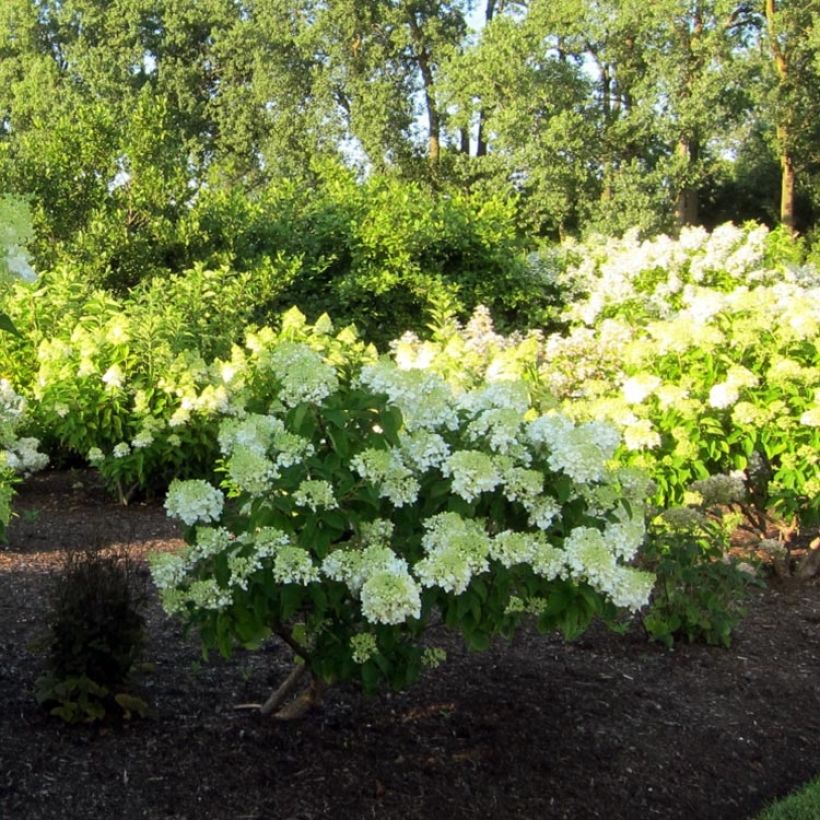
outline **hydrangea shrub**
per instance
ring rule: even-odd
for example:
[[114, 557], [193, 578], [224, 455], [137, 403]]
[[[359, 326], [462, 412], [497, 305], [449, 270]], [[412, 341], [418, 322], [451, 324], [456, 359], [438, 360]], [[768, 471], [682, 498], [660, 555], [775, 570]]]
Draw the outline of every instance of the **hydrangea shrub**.
[[639, 609], [647, 602], [654, 577], [630, 565], [643, 540], [646, 481], [639, 473], [609, 467], [620, 438], [612, 426], [597, 422], [575, 424], [563, 414], [535, 412], [527, 385], [519, 380], [488, 381], [459, 390], [431, 370], [400, 370], [391, 360], [346, 353], [336, 337], [325, 335], [321, 351], [295, 337], [308, 332], [298, 327], [263, 346], [254, 367], [243, 375], [248, 390], [219, 428], [221, 486], [198, 480], [173, 483], [165, 507], [187, 526], [187, 547], [180, 553], [154, 556], [151, 569], [166, 610], [198, 628], [205, 644], [228, 654], [235, 645], [256, 646], [274, 633], [284, 640], [318, 681], [356, 680], [370, 690], [383, 682], [406, 686], [427, 666], [441, 661], [441, 651], [421, 639], [429, 626], [442, 623], [462, 634], [471, 648], [485, 648], [494, 634], [510, 634], [525, 615], [536, 615], [542, 629], [561, 628], [568, 637], [579, 634], [596, 615], [614, 620], [621, 611]]

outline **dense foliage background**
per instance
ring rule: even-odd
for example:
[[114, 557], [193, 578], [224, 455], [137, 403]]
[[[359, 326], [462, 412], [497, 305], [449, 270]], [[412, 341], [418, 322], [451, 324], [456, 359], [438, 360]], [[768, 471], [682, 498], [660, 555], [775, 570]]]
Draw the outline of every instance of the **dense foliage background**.
[[[519, 235], [534, 240], [596, 229], [611, 235], [636, 225], [646, 234], [688, 223], [758, 220], [808, 232], [820, 208], [820, 30], [816, 0], [680, 0], [596, 2], [385, 0], [200, 0], [5, 0], [0, 11], [0, 191], [25, 196], [33, 209], [37, 237], [31, 248], [38, 271], [65, 263], [81, 268], [85, 280], [117, 291], [203, 263], [246, 268], [298, 259], [310, 282], [288, 298], [318, 308], [341, 301], [351, 315], [369, 312], [375, 295], [395, 288], [397, 268], [405, 280], [401, 302], [415, 309], [419, 294], [452, 292], [464, 274], [487, 289]], [[521, 304], [514, 292], [503, 298], [505, 310]]]

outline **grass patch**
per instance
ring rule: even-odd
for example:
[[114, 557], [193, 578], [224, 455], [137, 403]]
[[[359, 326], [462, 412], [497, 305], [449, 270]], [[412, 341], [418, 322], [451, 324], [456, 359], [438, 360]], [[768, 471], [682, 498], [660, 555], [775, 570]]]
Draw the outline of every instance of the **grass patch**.
[[817, 820], [820, 816], [820, 776], [799, 791], [772, 805], [759, 815], [758, 820]]

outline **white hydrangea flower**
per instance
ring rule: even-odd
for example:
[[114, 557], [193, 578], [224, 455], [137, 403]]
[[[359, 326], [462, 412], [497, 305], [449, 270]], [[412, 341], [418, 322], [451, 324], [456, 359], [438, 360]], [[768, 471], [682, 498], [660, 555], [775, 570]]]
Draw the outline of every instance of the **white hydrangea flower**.
[[304, 344], [292, 342], [282, 342], [270, 355], [270, 366], [280, 384], [279, 398], [286, 406], [291, 407], [304, 403], [318, 404], [338, 389], [339, 383], [335, 368], [326, 362], [320, 354]]
[[378, 653], [378, 648], [376, 636], [371, 633], [360, 633], [350, 637], [351, 656], [354, 662], [358, 664], [364, 664], [373, 656]]
[[637, 419], [623, 430], [624, 444], [628, 450], [633, 451], [656, 448], [660, 446], [661, 442], [660, 434], [653, 428], [652, 422], [648, 419]]
[[411, 618], [419, 618], [421, 614], [421, 604], [420, 589], [412, 577], [406, 572], [381, 571], [371, 574], [362, 585], [360, 595], [362, 614], [370, 623], [397, 624], [402, 623]]
[[274, 556], [273, 577], [279, 583], [286, 584], [290, 583], [304, 585], [320, 580], [319, 570], [313, 563], [310, 553], [301, 547], [287, 545], [279, 548]]
[[739, 391], [737, 386], [727, 380], [723, 382], [714, 384], [710, 390], [708, 402], [710, 406], [716, 409], [723, 409], [731, 406], [739, 399]]
[[631, 377], [625, 381], [622, 388], [622, 392], [625, 400], [630, 404], [640, 404], [661, 386], [662, 380], [658, 377], [652, 374], [646, 374], [644, 373]]
[[402, 459], [400, 451], [396, 449], [380, 450], [370, 448], [355, 456], [351, 461], [350, 465], [353, 470], [376, 487], [381, 497], [387, 498], [397, 507], [414, 503], [417, 499], [420, 486], [418, 481]]
[[452, 477], [452, 491], [467, 501], [471, 501], [478, 497], [482, 492], [493, 490], [502, 480], [495, 463], [491, 457], [481, 451], [473, 450], [461, 450], [453, 453], [442, 466], [442, 472], [445, 477]]
[[120, 442], [115, 445], [112, 451], [113, 457], [118, 458], [123, 458], [127, 456], [131, 453], [131, 445], [127, 442]]
[[303, 480], [293, 495], [294, 502], [297, 506], [308, 507], [314, 511], [321, 509], [331, 509], [339, 507], [335, 497], [332, 485], [324, 480]]
[[189, 526], [201, 522], [207, 523], [212, 521], [216, 521], [220, 518], [224, 504], [224, 497], [221, 492], [204, 480], [194, 480], [182, 481], [175, 479], [170, 485], [164, 505], [169, 516], [180, 519]]
[[148, 555], [148, 561], [153, 581], [159, 590], [172, 589], [179, 586], [186, 579], [189, 565], [184, 554], [166, 553], [156, 553]]
[[604, 591], [608, 590], [616, 565], [615, 555], [607, 546], [603, 535], [599, 530], [589, 527], [575, 527], [564, 541], [565, 561], [575, 577], [580, 580], [586, 580], [595, 588]]
[[386, 360], [363, 367], [359, 375], [359, 383], [377, 393], [385, 394], [390, 404], [401, 410], [405, 430], [412, 432], [418, 430], [436, 431], [441, 429], [458, 430], [459, 422], [451, 388], [441, 376], [429, 370], [400, 370]]
[[449, 446], [440, 434], [423, 430], [417, 430], [411, 433], [401, 432], [399, 438], [399, 445], [403, 460], [417, 472], [423, 473], [432, 468], [439, 468], [445, 459], [449, 456], [451, 451]]
[[232, 604], [232, 597], [230, 592], [220, 587], [216, 580], [211, 578], [193, 581], [187, 591], [187, 599], [198, 609], [223, 610]]
[[201, 526], [196, 528], [194, 543], [188, 548], [188, 556], [190, 561], [206, 560], [225, 551], [235, 540], [230, 532], [222, 527], [209, 527]]
[[479, 521], [463, 518], [456, 513], [444, 512], [427, 519], [423, 523], [426, 532], [422, 539], [422, 545], [428, 555], [414, 566], [414, 572], [424, 586], [438, 586], [447, 591], [458, 595], [465, 590], [473, 575], [487, 571], [489, 565], [487, 560], [490, 550], [490, 540]]
[[105, 383], [108, 388], [115, 389], [122, 387], [124, 380], [124, 375], [121, 368], [117, 364], [113, 365], [102, 375], [101, 380]]
[[236, 446], [224, 465], [228, 479], [236, 487], [252, 496], [260, 496], [269, 491], [274, 481], [279, 477], [279, 473], [274, 463], [254, 449], [244, 446]]

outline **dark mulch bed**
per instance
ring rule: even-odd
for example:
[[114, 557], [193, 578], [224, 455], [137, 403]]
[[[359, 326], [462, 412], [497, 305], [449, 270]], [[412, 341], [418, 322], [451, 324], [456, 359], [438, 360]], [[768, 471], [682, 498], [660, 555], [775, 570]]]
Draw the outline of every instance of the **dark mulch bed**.
[[8, 545], [0, 553], [0, 818], [301, 818], [629, 818], [747, 818], [820, 772], [820, 587], [816, 584], [756, 592], [731, 649], [681, 645], [670, 652], [637, 633], [622, 637], [594, 629], [569, 646], [556, 637], [523, 633], [483, 654], [468, 654], [454, 640], [448, 663], [407, 692], [364, 698], [353, 686], [331, 690], [322, 708], [297, 724], [267, 720], [235, 705], [262, 700], [288, 669], [288, 656], [279, 648], [202, 665], [198, 648], [153, 602], [150, 606], [148, 658], [157, 664], [140, 691], [154, 709], [150, 718], [103, 727], [69, 727], [41, 712], [30, 692], [43, 663], [29, 647], [42, 630], [46, 588], [64, 550], [122, 542], [138, 560], [149, 550], [174, 548], [176, 532], [157, 503], [121, 508], [109, 500], [88, 474], [54, 473], [38, 476], [22, 488]]

